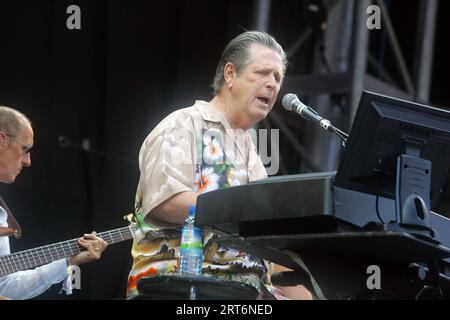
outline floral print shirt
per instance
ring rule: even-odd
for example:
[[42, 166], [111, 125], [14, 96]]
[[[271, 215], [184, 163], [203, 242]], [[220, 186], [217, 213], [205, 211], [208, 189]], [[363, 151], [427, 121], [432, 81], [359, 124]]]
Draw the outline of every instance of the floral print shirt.
[[[196, 101], [194, 106], [175, 111], [159, 123], [144, 141], [139, 156], [139, 164], [141, 173], [136, 195], [136, 210], [141, 212], [145, 218], [146, 230], [135, 234], [132, 250], [133, 264], [128, 280], [127, 293], [129, 298], [137, 294], [136, 285], [140, 278], [160, 274], [178, 274], [181, 226], [167, 223], [153, 218], [149, 212], [167, 199], [181, 192], [193, 191], [198, 194], [228, 187], [236, 186], [267, 177], [265, 169], [248, 132], [241, 130], [233, 130], [224, 115], [204, 101]], [[267, 264], [262, 260], [235, 249], [218, 245], [215, 240], [218, 236], [206, 231], [204, 238], [204, 252], [203, 275], [244, 282], [251, 285], [263, 293], [262, 283], [267, 283]]]

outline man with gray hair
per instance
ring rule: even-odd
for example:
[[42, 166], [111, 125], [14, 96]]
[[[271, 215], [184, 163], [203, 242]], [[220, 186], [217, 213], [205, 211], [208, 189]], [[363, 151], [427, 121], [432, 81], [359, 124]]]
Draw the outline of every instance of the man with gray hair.
[[[211, 101], [196, 101], [193, 106], [175, 111], [159, 123], [146, 138], [140, 150], [139, 163], [141, 174], [136, 195], [136, 214], [149, 230], [147, 234], [134, 239], [132, 251], [134, 262], [129, 276], [127, 294], [130, 299], [140, 295], [136, 286], [141, 277], [162, 274], [177, 274], [179, 270], [180, 230], [190, 208], [196, 204], [198, 194], [222, 188], [241, 185], [267, 177], [267, 173], [248, 132], [249, 128], [266, 117], [273, 107], [282, 84], [286, 68], [286, 54], [274, 38], [267, 33], [255, 31], [241, 33], [229, 43], [221, 56], [213, 82], [214, 96]], [[257, 289], [261, 297], [273, 296], [284, 297], [278, 290], [270, 285], [267, 275], [268, 265], [262, 260], [235, 249], [219, 245], [215, 234], [206, 232], [204, 236], [204, 259], [202, 272], [209, 276], [246, 283]]]
[[[0, 278], [0, 295], [10, 299], [27, 299], [35, 297], [48, 289], [52, 285], [67, 280], [63, 285], [69, 293], [71, 289], [71, 280], [68, 276], [68, 266], [77, 265], [100, 259], [102, 253], [108, 244], [98, 237], [93, 232], [78, 240], [79, 245], [87, 249], [69, 259], [59, 260], [32, 270], [17, 272]], [[29, 167], [31, 163], [30, 151], [33, 145], [33, 139], [34, 135], [30, 120], [24, 115], [18, 111], [8, 107], [0, 106], [0, 182], [7, 184], [13, 183], [24, 167]], [[20, 234], [20, 227], [7, 224], [12, 221], [5, 203], [0, 196], [0, 256], [10, 255], [9, 236]]]

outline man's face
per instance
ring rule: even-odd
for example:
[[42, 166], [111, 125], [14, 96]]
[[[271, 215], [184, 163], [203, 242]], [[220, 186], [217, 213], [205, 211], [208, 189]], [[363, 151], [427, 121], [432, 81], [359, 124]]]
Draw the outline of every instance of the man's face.
[[33, 131], [29, 123], [23, 122], [22, 128], [17, 136], [8, 136], [8, 134], [0, 130], [0, 182], [7, 183], [13, 183], [23, 167], [27, 167], [31, 165], [31, 160], [29, 150], [33, 144]]
[[254, 44], [250, 47], [249, 54], [249, 63], [242, 69], [240, 73], [235, 75], [230, 87], [230, 92], [235, 109], [242, 118], [243, 123], [250, 127], [256, 123], [264, 119], [272, 109], [276, 100], [278, 94], [284, 77], [283, 70], [283, 64], [281, 56], [274, 50], [258, 44]]

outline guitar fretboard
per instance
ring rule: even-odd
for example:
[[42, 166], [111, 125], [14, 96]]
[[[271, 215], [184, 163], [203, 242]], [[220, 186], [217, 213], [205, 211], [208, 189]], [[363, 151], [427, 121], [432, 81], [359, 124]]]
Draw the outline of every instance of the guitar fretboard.
[[[58, 260], [68, 258], [79, 253], [85, 249], [78, 244], [77, 239], [73, 239], [65, 241], [15, 253], [0, 258], [0, 277], [16, 272], [30, 269]], [[127, 240], [132, 238], [133, 227], [125, 227], [96, 234], [109, 244], [112, 244]]]

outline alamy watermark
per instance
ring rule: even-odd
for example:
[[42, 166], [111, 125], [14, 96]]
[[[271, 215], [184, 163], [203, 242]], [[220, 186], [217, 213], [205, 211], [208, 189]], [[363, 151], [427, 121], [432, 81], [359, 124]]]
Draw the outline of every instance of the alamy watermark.
[[[279, 162], [280, 158], [279, 149], [279, 129], [273, 129], [269, 130], [265, 129], [249, 129], [249, 133], [253, 141], [257, 141], [257, 149], [263, 164], [266, 168], [268, 176], [277, 174], [279, 169]], [[268, 136], [270, 136], [270, 144], [268, 141]]]
[[366, 273], [371, 275], [367, 278], [366, 285], [367, 289], [372, 290], [381, 290], [381, 270], [379, 266], [375, 265], [371, 265], [367, 267]]
[[[81, 8], [77, 5], [71, 5], [66, 8], [66, 13], [69, 14], [66, 21], [66, 25], [69, 30], [81, 30]], [[371, 5], [367, 7], [366, 13], [370, 15], [366, 22], [367, 27], [370, 31], [375, 29], [380, 30], [381, 28], [381, 10], [379, 6], [375, 5]]]
[[[174, 165], [187, 165], [191, 166], [205, 164], [209, 166], [225, 164], [231, 164], [238, 167], [247, 167], [251, 161], [260, 161], [255, 158], [246, 159], [248, 154], [255, 154], [250, 152], [254, 141], [258, 153], [261, 160], [266, 169], [268, 175], [274, 175], [278, 173], [280, 160], [279, 149], [279, 129], [273, 129], [272, 130], [262, 129], [256, 130], [252, 128], [247, 130], [237, 129], [229, 129], [222, 131], [217, 128], [202, 129], [203, 122], [194, 123], [196, 138], [202, 141], [196, 140], [196, 151], [192, 150], [192, 130], [185, 128], [179, 128], [164, 134], [156, 139], [160, 139], [162, 151], [166, 153], [169, 162]], [[187, 150], [191, 150], [196, 153], [196, 164], [192, 163], [192, 155], [186, 154]]]
[[66, 21], [66, 25], [69, 30], [80, 30], [81, 28], [81, 10], [79, 6], [75, 5], [71, 5], [67, 7], [66, 12], [67, 14], [71, 14], [69, 15]]
[[380, 30], [381, 28], [381, 10], [379, 6], [375, 5], [371, 5], [367, 7], [366, 13], [370, 15], [368, 18], [366, 22], [367, 27], [370, 31], [375, 29]]
[[80, 266], [72, 265], [69, 270], [69, 280], [72, 284], [72, 289], [81, 289], [81, 269], [78, 267]]

